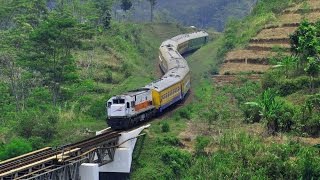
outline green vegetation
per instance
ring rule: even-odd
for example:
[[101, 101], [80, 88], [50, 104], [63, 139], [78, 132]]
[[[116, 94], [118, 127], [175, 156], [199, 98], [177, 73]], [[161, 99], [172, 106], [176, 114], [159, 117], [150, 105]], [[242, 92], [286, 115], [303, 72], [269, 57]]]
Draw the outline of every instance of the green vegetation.
[[[319, 147], [305, 141], [303, 137], [320, 137], [319, 108], [320, 104], [319, 87], [319, 23], [311, 24], [305, 21], [292, 37], [293, 57], [277, 57], [280, 62], [275, 68], [263, 75], [261, 83], [248, 81], [246, 74], [241, 75], [231, 84], [220, 86], [212, 86], [211, 75], [216, 73], [225, 53], [232, 49], [245, 46], [249, 39], [267, 23], [276, 19], [276, 14], [296, 1], [265, 0], [259, 2], [250, 15], [243, 20], [230, 20], [223, 35], [187, 58], [192, 69], [193, 87], [191, 95], [192, 102], [178, 108], [167, 118], [153, 121], [146, 137], [139, 139], [134, 155], [132, 179], [230, 179], [236, 177], [240, 179], [320, 179], [320, 168]], [[91, 131], [99, 130], [106, 126], [104, 103], [111, 96], [141, 86], [156, 78], [158, 74], [154, 70], [156, 66], [157, 49], [163, 40], [189, 30], [174, 24], [147, 24], [141, 25], [111, 21], [111, 12], [112, 1], [91, 0], [60, 1], [53, 5], [47, 5], [45, 0], [27, 0], [9, 1], [0, 0], [0, 37], [1, 41], [0, 48], [0, 160], [6, 159], [46, 146], [57, 146], [72, 142], [91, 135]]]
[[[28, 1], [24, 0], [17, 1], [1, 1], [0, 14], [1, 21], [0, 26], [0, 78], [0, 138], [1, 160], [46, 146], [59, 146], [79, 140], [92, 135], [94, 131], [106, 126], [105, 102], [109, 97], [146, 84], [155, 79], [158, 75], [154, 71], [157, 56], [156, 52], [162, 40], [186, 31], [183, 27], [172, 24], [161, 24], [157, 25], [149, 24], [141, 25], [129, 23], [120, 23], [111, 21], [110, 10], [113, 1], [89, 0], [85, 1], [59, 2], [52, 4], [48, 4], [43, 0]], [[16, 150], [7, 150], [11, 142], [18, 145]], [[20, 151], [20, 145], [30, 147]], [[17, 137], [19, 142], [14, 141]]]
[[[246, 116], [257, 116], [257, 111], [259, 111], [260, 118], [266, 122], [269, 133], [273, 134], [279, 132], [288, 132], [292, 131], [307, 136], [320, 136], [316, 129], [320, 128], [319, 120], [320, 118], [318, 109], [319, 107], [318, 103], [319, 91], [319, 79], [320, 63], [319, 59], [320, 51], [319, 52], [320, 43], [319, 39], [320, 35], [319, 31], [320, 27], [320, 21], [315, 24], [308, 23], [307, 21], [303, 21], [295, 33], [291, 37], [292, 50], [296, 56], [290, 57], [286, 57], [280, 58], [280, 66], [268, 72], [264, 77], [262, 84], [264, 91], [256, 103], [249, 103], [247, 105], [256, 106], [255, 111], [245, 111]], [[297, 92], [303, 92], [306, 99], [298, 103], [291, 103], [286, 101], [286, 96], [290, 95]]]
[[199, 82], [201, 77], [208, 77], [217, 74], [217, 67], [223, 62], [225, 54], [230, 50], [239, 48], [244, 47], [248, 44], [250, 39], [260, 30], [268, 23], [276, 20], [277, 14], [287, 7], [302, 0], [283, 1], [275, 0], [260, 1], [253, 9], [251, 14], [247, 16], [242, 20], [234, 19], [230, 19], [226, 24], [223, 35], [217, 37], [215, 41], [202, 48], [198, 51], [193, 54], [189, 59], [193, 74], [194, 82]]
[[23, 154], [31, 151], [32, 149], [31, 145], [30, 144], [26, 139], [20, 138], [15, 138], [10, 141], [10, 142], [5, 145], [3, 145], [0, 149], [0, 158], [3, 159], [7, 159], [15, 157], [18, 154]]
[[[178, 22], [183, 24], [187, 26], [195, 26], [201, 28], [213, 28], [222, 32], [229, 17], [241, 18], [249, 14], [253, 9], [257, 1], [258, 0], [243, 0], [235, 1], [213, 0], [201, 0], [201, 2], [194, 0], [175, 0], [174, 4], [170, 1], [164, 0], [157, 0], [155, 5], [152, 6], [154, 0], [144, 0], [142, 1], [132, 1], [134, 9], [132, 9], [129, 15], [129, 20], [133, 19], [137, 21], [150, 21], [150, 16], [154, 13], [154, 18], [151, 17], [156, 22]], [[149, 10], [151, 7], [151, 12]]]
[[[261, 83], [249, 81], [246, 74], [241, 75], [231, 84], [213, 87], [212, 82], [207, 79], [217, 72], [217, 67], [227, 51], [244, 46], [266, 23], [276, 19], [276, 14], [296, 1], [261, 1], [248, 17], [241, 21], [231, 21], [224, 34], [187, 58], [193, 74], [193, 91], [194, 99], [192, 103], [178, 109], [166, 121], [170, 126], [170, 133], [158, 133], [161, 126], [159, 122], [153, 122], [140, 156], [134, 159], [132, 179], [231, 179], [235, 177], [242, 179], [320, 179], [319, 168], [319, 147], [308, 140], [318, 142], [318, 138], [313, 140], [309, 137], [319, 137], [319, 85], [319, 76], [315, 67], [318, 65], [319, 52], [310, 56], [303, 55], [306, 51], [299, 46], [310, 43], [314, 49], [319, 50], [318, 37], [314, 32], [309, 33], [305, 30], [318, 30], [319, 28], [303, 27], [304, 33], [294, 33], [308, 35], [305, 39], [297, 37], [299, 44], [297, 49], [303, 53], [292, 57], [281, 56], [277, 57], [280, 62], [275, 68], [263, 75]], [[176, 127], [177, 122], [182, 125], [187, 124], [186, 127]], [[318, 24], [307, 24], [312, 27]], [[169, 151], [173, 156], [168, 156]], [[303, 64], [299, 65], [304, 60]]]

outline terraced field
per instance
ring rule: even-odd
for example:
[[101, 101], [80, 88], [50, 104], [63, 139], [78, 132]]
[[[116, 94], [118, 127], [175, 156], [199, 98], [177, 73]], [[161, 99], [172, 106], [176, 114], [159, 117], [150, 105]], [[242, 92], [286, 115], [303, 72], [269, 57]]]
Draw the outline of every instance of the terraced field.
[[[224, 63], [221, 68], [218, 76], [215, 77], [217, 81], [223, 81], [223, 79], [229, 79], [222, 76], [229, 76], [241, 73], [245, 73], [260, 74], [268, 70], [271, 66], [269, 60], [277, 54], [277, 50], [282, 49], [284, 54], [290, 54], [290, 41], [289, 37], [297, 28], [303, 19], [307, 19], [311, 22], [315, 22], [320, 19], [320, 0], [309, 0], [290, 8], [284, 10], [282, 14], [277, 17], [277, 20], [270, 23], [265, 26], [262, 30], [258, 32], [256, 36], [251, 39], [247, 47], [243, 49], [237, 49], [230, 52], [226, 55]], [[257, 79], [255, 75], [253, 79]]]

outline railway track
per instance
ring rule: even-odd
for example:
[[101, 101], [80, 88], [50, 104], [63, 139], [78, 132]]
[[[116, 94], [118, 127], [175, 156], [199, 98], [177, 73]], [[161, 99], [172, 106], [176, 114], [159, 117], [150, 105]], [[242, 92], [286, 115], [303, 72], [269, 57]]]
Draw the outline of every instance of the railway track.
[[40, 149], [40, 150], [29, 153], [12, 159], [10, 159], [6, 161], [0, 162], [0, 174], [4, 173], [18, 167], [20, 167], [26, 164], [27, 163], [37, 161], [37, 160], [45, 158], [51, 155], [56, 152], [56, 151], [51, 148], [47, 147], [47, 148]]
[[0, 163], [0, 178], [6, 175], [14, 173], [15, 170], [19, 170], [23, 171], [29, 168], [33, 164], [39, 162], [53, 161], [57, 161], [58, 157], [64, 157], [64, 153], [79, 151], [79, 154], [87, 152], [101, 144], [107, 139], [114, 138], [120, 136], [119, 131], [108, 130], [101, 134], [81, 141], [55, 149], [50, 147], [48, 147], [14, 158], [1, 162]]

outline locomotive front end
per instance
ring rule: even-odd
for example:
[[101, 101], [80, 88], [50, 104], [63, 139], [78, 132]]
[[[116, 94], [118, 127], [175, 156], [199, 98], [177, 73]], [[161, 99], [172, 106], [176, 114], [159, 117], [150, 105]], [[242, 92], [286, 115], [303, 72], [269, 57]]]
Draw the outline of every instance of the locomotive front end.
[[107, 107], [108, 121], [108, 125], [114, 129], [121, 129], [125, 128], [129, 126], [129, 121], [126, 119], [128, 119], [130, 115], [131, 106], [130, 102], [133, 100], [129, 97], [131, 96], [116, 96], [114, 97], [113, 97], [109, 100], [108, 101], [106, 105]]
[[122, 95], [111, 97], [107, 102], [106, 106], [108, 117], [107, 123], [112, 129], [116, 130], [123, 129], [127, 129], [132, 127], [148, 119], [153, 115], [153, 111], [154, 107], [152, 101], [152, 97], [151, 90], [147, 88], [141, 88], [127, 93]]

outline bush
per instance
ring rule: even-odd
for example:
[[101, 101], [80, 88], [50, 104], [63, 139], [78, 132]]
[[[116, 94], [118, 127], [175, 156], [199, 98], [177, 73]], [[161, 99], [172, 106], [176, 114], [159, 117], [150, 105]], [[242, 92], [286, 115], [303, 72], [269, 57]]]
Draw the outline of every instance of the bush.
[[320, 94], [316, 94], [316, 95], [309, 96], [306, 100], [305, 104], [300, 110], [299, 114], [296, 115], [297, 122], [299, 122], [299, 125], [296, 127], [298, 131], [304, 132], [311, 136], [317, 137], [315, 136], [320, 136], [320, 131], [319, 133], [320, 125]]
[[263, 93], [258, 101], [259, 102], [250, 102], [246, 103], [246, 105], [251, 106], [250, 109], [243, 109], [246, 111], [244, 111], [246, 118], [254, 118], [258, 120], [260, 116], [256, 113], [260, 112], [261, 116], [266, 122], [267, 128], [269, 132], [269, 133], [273, 134], [280, 131], [285, 132], [287, 132], [291, 130], [295, 122], [294, 123], [293, 117], [294, 117], [296, 113], [295, 108], [278, 97], [275, 91], [271, 89], [268, 89]]
[[17, 115], [19, 120], [16, 129], [17, 133], [21, 136], [28, 139], [29, 138], [34, 137], [32, 136], [40, 137], [46, 141], [47, 141], [51, 140], [54, 136], [57, 130], [56, 125], [58, 121], [58, 116], [56, 112], [40, 112], [35, 110], [31, 110], [29, 111], [25, 111], [18, 114]]
[[164, 148], [161, 152], [161, 160], [162, 160], [164, 164], [168, 165], [172, 170], [175, 175], [180, 176], [184, 170], [185, 170], [190, 166], [191, 160], [191, 156], [188, 152], [182, 151], [178, 149], [174, 148]]
[[207, 147], [209, 145], [210, 141], [211, 140], [207, 137], [203, 136], [197, 136], [196, 139], [195, 149], [197, 154], [201, 154], [205, 153], [205, 147]]
[[32, 147], [30, 143], [25, 139], [21, 138], [13, 138], [9, 143], [4, 145], [1, 149], [0, 154], [0, 159], [3, 160], [15, 157], [29, 152], [32, 151]]
[[161, 127], [162, 132], [169, 132], [170, 130], [169, 124], [166, 122], [164, 122]]
[[190, 120], [191, 118], [191, 110], [192, 110], [190, 106], [186, 106], [188, 107], [185, 107], [181, 109], [178, 111], [179, 115], [181, 118]]
[[106, 110], [105, 103], [106, 99], [102, 98], [101, 99], [97, 99], [91, 103], [90, 107], [89, 108], [86, 112], [86, 114], [87, 114], [96, 119], [100, 119], [102, 120], [106, 119]]
[[32, 138], [31, 136], [28, 140], [32, 146], [33, 149], [39, 149], [45, 146], [46, 143], [44, 139], [40, 137], [34, 136]]
[[262, 88], [265, 90], [269, 88], [273, 88], [278, 84], [277, 80], [279, 77], [279, 75], [274, 72], [276, 71], [272, 71], [265, 73], [262, 78], [261, 80]]
[[295, 110], [293, 106], [288, 104], [280, 99], [276, 97], [273, 104], [275, 105], [274, 108], [268, 110], [264, 112], [267, 116], [264, 115], [269, 133], [273, 134], [277, 132], [288, 132], [292, 130], [292, 126], [293, 126], [295, 122], [294, 122], [293, 118], [295, 114]]
[[241, 105], [241, 110], [243, 111], [244, 117], [244, 122], [247, 123], [255, 123], [260, 122], [260, 121], [262, 118], [260, 114], [260, 108], [256, 106], [243, 105], [242, 107]]
[[291, 105], [285, 102], [284, 101], [282, 105], [278, 111], [276, 113], [277, 118], [278, 122], [278, 126], [280, 131], [284, 132], [288, 132], [292, 130], [292, 126], [293, 126], [295, 122], [294, 122], [293, 118], [296, 112], [295, 108]]
[[180, 141], [177, 137], [173, 136], [163, 136], [165, 137], [161, 137], [157, 138], [157, 143], [163, 145], [177, 146], [181, 146], [181, 142]]
[[212, 66], [210, 72], [211, 75], [218, 75], [219, 74], [219, 70], [217, 66]]
[[[279, 74], [278, 74], [274, 71], [272, 71], [265, 74], [262, 79], [262, 88], [265, 89], [272, 88], [278, 91], [279, 95], [284, 96], [286, 96], [301, 90], [309, 88], [310, 84], [310, 80], [309, 77], [305, 76], [300, 76], [296, 78], [288, 79], [279, 78]], [[320, 78], [315, 78], [314, 81], [315, 88], [319, 87], [320, 85]]]
[[276, 86], [275, 86], [281, 96], [286, 96], [298, 91], [299, 90], [308, 88], [309, 84], [309, 78], [306, 76], [302, 76], [295, 79], [285, 79], [278, 82]]

